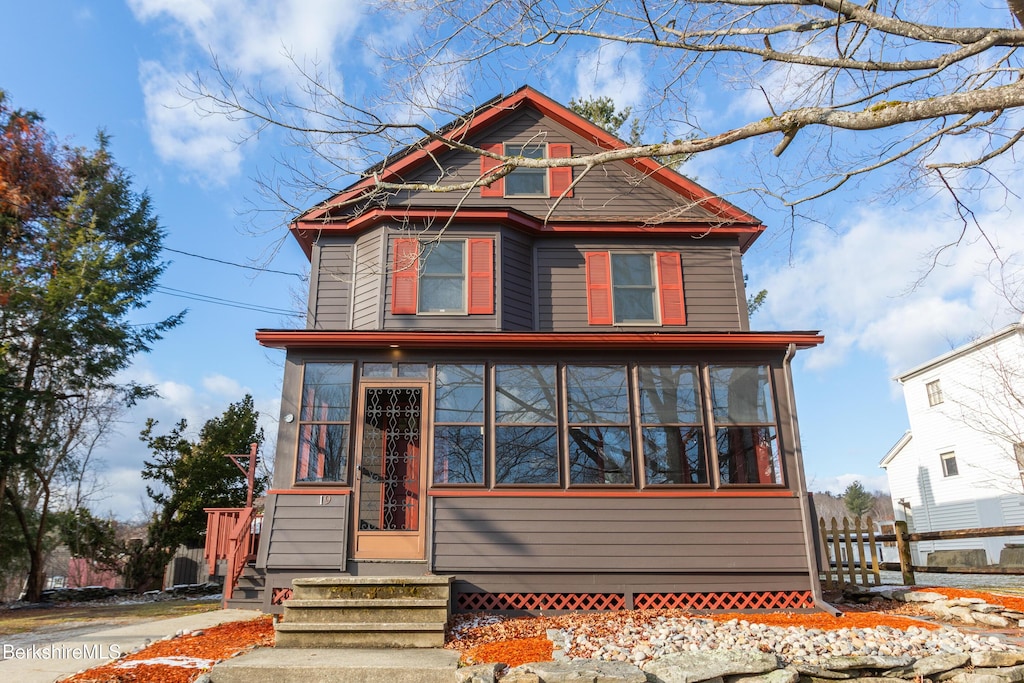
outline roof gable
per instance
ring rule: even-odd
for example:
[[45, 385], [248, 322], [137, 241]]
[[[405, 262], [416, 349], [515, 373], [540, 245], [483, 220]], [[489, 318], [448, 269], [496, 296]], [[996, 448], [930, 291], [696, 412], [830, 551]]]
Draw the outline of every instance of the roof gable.
[[[678, 173], [649, 158], [624, 158], [590, 171], [596, 179], [600, 173], [619, 173], [619, 177], [612, 181], [632, 195], [623, 201], [589, 198], [577, 190], [578, 201], [547, 199], [522, 202], [517, 198], [486, 202], [475, 202], [479, 189], [468, 193], [404, 192], [383, 207], [377, 202], [363, 210], [352, 208], [380, 182], [393, 183], [421, 182], [425, 187], [436, 181], [440, 168], [471, 169], [466, 177], [455, 179], [475, 182], [480, 176], [477, 150], [487, 141], [510, 139], [508, 129], [518, 121], [537, 121], [563, 140], [574, 144], [574, 156], [626, 148], [625, 143], [596, 125], [526, 85], [509, 96], [493, 100], [443, 129], [443, 139], [424, 139], [402, 151], [387, 163], [369, 170], [368, 176], [298, 217], [290, 228], [309, 254], [313, 237], [324, 231], [353, 232], [388, 217], [410, 218], [412, 213], [432, 212], [432, 218], [456, 218], [470, 208], [479, 219], [482, 213], [519, 214], [511, 227], [539, 232], [592, 228], [610, 232], [693, 234], [735, 232], [744, 251], [765, 228], [758, 219]], [[644, 213], [614, 209], [630, 204], [644, 207]], [[575, 167], [574, 172], [582, 174], [582, 167]]]

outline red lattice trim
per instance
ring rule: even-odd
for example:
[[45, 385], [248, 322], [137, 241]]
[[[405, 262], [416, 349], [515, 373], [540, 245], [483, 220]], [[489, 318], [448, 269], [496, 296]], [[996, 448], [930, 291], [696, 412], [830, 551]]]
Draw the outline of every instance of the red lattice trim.
[[458, 593], [457, 608], [464, 611], [538, 610], [619, 610], [625, 608], [625, 600], [623, 594], [605, 593]]
[[765, 610], [814, 608], [814, 599], [811, 591], [785, 591], [781, 592], [699, 593], [639, 593], [634, 595], [634, 609], [680, 609], [703, 610]]
[[282, 587], [280, 588], [273, 588], [271, 596], [271, 605], [282, 605], [284, 601], [290, 599], [294, 590], [290, 587]]

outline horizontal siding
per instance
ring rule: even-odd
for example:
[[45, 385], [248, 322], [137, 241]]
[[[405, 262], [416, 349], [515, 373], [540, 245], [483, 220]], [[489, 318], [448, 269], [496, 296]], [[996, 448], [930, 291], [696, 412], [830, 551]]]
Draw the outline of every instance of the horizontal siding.
[[502, 322], [501, 326], [502, 330], [532, 330], [534, 324], [533, 301], [533, 286], [534, 276], [532, 240], [514, 231], [506, 229], [501, 234], [500, 250], [500, 295]]
[[352, 255], [353, 247], [350, 242], [340, 244], [323, 244], [319, 250], [319, 268], [317, 280], [317, 292], [312, 324], [312, 329], [347, 329], [349, 325], [350, 305], [352, 290]]
[[383, 229], [379, 229], [360, 237], [356, 244], [355, 253], [356, 266], [355, 285], [352, 308], [352, 328], [358, 330], [374, 330], [380, 328], [380, 309], [382, 302], [383, 265], [381, 261], [381, 242], [383, 238]]
[[489, 571], [571, 571], [630, 572], [672, 571], [807, 572], [806, 553], [798, 498], [663, 499], [623, 498], [491, 498], [483, 496], [435, 499], [433, 534], [436, 570], [456, 572]]
[[[717, 330], [740, 330], [742, 325], [739, 306], [739, 291], [733, 266], [733, 255], [737, 248], [708, 240], [698, 245], [681, 247], [662, 242], [610, 241], [586, 243], [574, 243], [562, 240], [546, 240], [539, 243], [537, 256], [539, 279], [538, 308], [540, 329], [544, 331], [567, 332], [599, 329], [587, 323], [586, 275], [583, 255], [585, 251], [624, 248], [649, 251], [679, 250], [681, 257], [687, 325], [678, 327], [660, 326], [653, 329]], [[614, 328], [602, 325], [601, 329], [620, 329], [631, 332], [642, 331], [643, 327], [633, 326]]]
[[[677, 220], [715, 222], [715, 218], [706, 210], [690, 203], [658, 183], [645, 178], [640, 172], [626, 163], [616, 162], [594, 169], [575, 186], [573, 196], [557, 203], [551, 198], [481, 198], [478, 190], [470, 193], [407, 193], [393, 202], [401, 205], [460, 206], [470, 208], [511, 206], [543, 220], [553, 207], [552, 220], [578, 219], [596, 221], [649, 219], [653, 216], [672, 215]], [[467, 141], [473, 145], [500, 142], [519, 144], [530, 142], [571, 143], [574, 155], [603, 151], [596, 146], [533, 110], [527, 110], [504, 119], [500, 125]], [[417, 174], [410, 174], [409, 182], [436, 182], [459, 183], [475, 181], [480, 175], [480, 161], [478, 156], [462, 152], [451, 152], [439, 156], [436, 162], [429, 163]], [[444, 169], [447, 177], [439, 178], [439, 169]]]
[[326, 499], [316, 495], [300, 495], [278, 494], [273, 497], [265, 564], [267, 569], [310, 569], [339, 570], [345, 563], [348, 503], [348, 495], [333, 495]]
[[641, 574], [634, 573], [612, 574], [582, 574], [562, 573], [558, 574], [526, 573], [505, 575], [493, 573], [460, 573], [453, 585], [457, 592], [524, 593], [558, 592], [575, 593], [630, 592], [646, 592], [657, 593], [810, 590], [808, 574], [775, 573], [769, 572], [741, 573], [696, 572], [661, 574], [648, 572]]

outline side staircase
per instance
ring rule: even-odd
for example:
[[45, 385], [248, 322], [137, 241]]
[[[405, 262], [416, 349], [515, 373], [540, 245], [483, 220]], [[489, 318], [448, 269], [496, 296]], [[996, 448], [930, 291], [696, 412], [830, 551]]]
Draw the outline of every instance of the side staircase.
[[333, 577], [301, 578], [293, 580], [293, 596], [284, 602], [284, 617], [276, 625], [276, 647], [289, 648], [439, 648], [444, 645], [445, 627], [450, 611], [451, 576], [417, 576], [413, 577]]
[[262, 610], [264, 601], [263, 594], [266, 582], [264, 570], [260, 570], [251, 565], [246, 564], [233, 589], [231, 597], [225, 601], [225, 608]]

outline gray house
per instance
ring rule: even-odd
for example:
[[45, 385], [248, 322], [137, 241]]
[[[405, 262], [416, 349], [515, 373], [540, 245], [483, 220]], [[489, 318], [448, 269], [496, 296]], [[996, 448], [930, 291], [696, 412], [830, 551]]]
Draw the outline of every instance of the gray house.
[[[754, 332], [749, 329], [741, 257], [765, 228], [759, 220], [652, 159], [617, 162], [581, 177], [571, 169], [520, 169], [466, 196], [410, 192], [361, 202], [369, 183], [360, 182], [297, 218], [290, 229], [312, 264], [306, 328], [257, 331], [261, 345], [287, 350], [275, 471], [253, 566], [247, 569], [232, 601], [276, 611], [296, 577], [452, 575], [454, 609], [514, 610], [685, 607], [712, 609], [811, 608], [820, 598], [789, 365], [795, 351], [822, 343], [817, 332]], [[485, 150], [528, 156], [564, 157], [624, 146], [620, 140], [526, 86], [510, 96], [498, 98], [449, 126], [446, 135]], [[427, 139], [375, 169], [380, 178], [430, 182], [475, 180], [497, 162]]]

